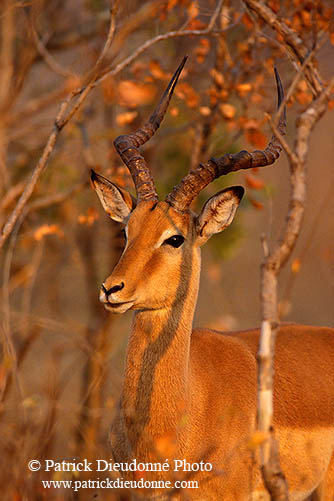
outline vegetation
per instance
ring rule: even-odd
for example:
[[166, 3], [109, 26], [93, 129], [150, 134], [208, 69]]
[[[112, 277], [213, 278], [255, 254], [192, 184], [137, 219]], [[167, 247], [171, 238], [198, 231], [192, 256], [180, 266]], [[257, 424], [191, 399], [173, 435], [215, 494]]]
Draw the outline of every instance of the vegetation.
[[[117, 226], [103, 214], [88, 181], [91, 167], [127, 189], [133, 190], [130, 175], [115, 153], [112, 142], [117, 135], [137, 129], [150, 114], [160, 94], [185, 53], [189, 58], [160, 131], [143, 149], [161, 196], [202, 160], [243, 149], [263, 149], [277, 126], [274, 68], [276, 64], [286, 91], [288, 133], [283, 144], [293, 179], [296, 172], [304, 183], [311, 131], [319, 145], [310, 145], [310, 203], [300, 244], [283, 277], [280, 301], [275, 298], [270, 313], [307, 323], [334, 323], [330, 295], [333, 291], [333, 220], [330, 216], [334, 178], [329, 158], [329, 119], [319, 135], [312, 131], [317, 121], [333, 107], [332, 59], [334, 39], [333, 9], [331, 0], [246, 0], [238, 2], [215, 0], [160, 0], [115, 2], [104, 0], [30, 0], [3, 0], [0, 7], [0, 231], [0, 329], [1, 339], [0, 362], [0, 490], [4, 500], [67, 499], [127, 499], [127, 493], [84, 489], [77, 493], [44, 489], [40, 480], [65, 478], [63, 474], [33, 473], [26, 467], [30, 459], [70, 460], [74, 458], [109, 459], [108, 429], [120, 388], [128, 318], [115, 318], [98, 303], [98, 289], [122, 251], [123, 239]], [[275, 249], [276, 237], [284, 224], [288, 175], [284, 159], [276, 167], [231, 175], [208, 186], [193, 208], [197, 210], [212, 193], [230, 184], [244, 184], [248, 193], [239, 222], [222, 237], [215, 237], [204, 268], [203, 303], [198, 320], [227, 329], [261, 322], [256, 282], [251, 294], [246, 290], [258, 279], [261, 256], [259, 234], [267, 233], [263, 248]], [[229, 263], [232, 271], [225, 271], [221, 259], [235, 255], [248, 265]], [[280, 258], [284, 263], [295, 244], [294, 239]], [[302, 221], [303, 209], [297, 217]]]

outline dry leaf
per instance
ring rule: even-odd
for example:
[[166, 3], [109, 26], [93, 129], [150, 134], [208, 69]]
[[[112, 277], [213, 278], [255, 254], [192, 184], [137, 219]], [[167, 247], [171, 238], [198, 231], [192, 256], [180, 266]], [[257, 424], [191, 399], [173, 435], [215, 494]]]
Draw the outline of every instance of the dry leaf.
[[64, 87], [66, 91], [68, 93], [81, 87], [82, 83], [82, 82], [79, 76], [73, 75], [74, 76], [70, 76], [66, 79]]
[[262, 210], [263, 208], [264, 207], [262, 203], [248, 196], [248, 198], [250, 202], [253, 206], [255, 208], [258, 210]]
[[78, 217], [78, 223], [81, 224], [89, 226], [92, 226], [93, 224], [99, 217], [98, 211], [94, 208], [93, 207], [89, 207], [86, 214], [80, 214]]
[[260, 129], [251, 128], [246, 130], [245, 135], [248, 142], [253, 145], [257, 148], [262, 150], [263, 148], [264, 150], [267, 144], [267, 139], [266, 135], [259, 130]]
[[35, 240], [40, 241], [41, 241], [44, 236], [52, 234], [56, 234], [61, 237], [65, 236], [58, 226], [54, 224], [50, 225], [46, 224], [41, 226], [35, 230], [34, 235]]
[[176, 88], [175, 90], [175, 94], [180, 98], [185, 100], [187, 104], [190, 108], [194, 108], [198, 106], [200, 100], [199, 96], [189, 84], [185, 82], [181, 82]]
[[199, 111], [201, 115], [205, 116], [209, 116], [211, 113], [211, 112], [210, 108], [206, 106], [203, 106], [199, 108]]
[[107, 76], [106, 78], [102, 80], [102, 84], [101, 82], [103, 96], [106, 103], [112, 103], [115, 99], [115, 85], [114, 80], [111, 76]]
[[210, 72], [210, 74], [214, 81], [217, 86], [222, 87], [223, 87], [224, 83], [224, 78], [223, 74], [219, 72], [214, 68], [212, 68]]
[[149, 64], [149, 69], [153, 77], [159, 80], [162, 80], [167, 78], [167, 74], [163, 71], [158, 61], [154, 60], [151, 60]]
[[208, 39], [204, 38], [202, 38], [201, 40], [200, 38], [199, 45], [195, 48], [194, 52], [196, 56], [198, 62], [201, 63], [203, 62], [207, 54], [209, 53], [210, 49], [210, 42]]
[[312, 25], [312, 21], [311, 14], [310, 12], [306, 10], [302, 10], [301, 13], [301, 15], [302, 21], [305, 27], [310, 28]]
[[199, 13], [199, 9], [198, 4], [196, 1], [191, 3], [187, 10], [191, 20], [197, 17]]
[[291, 264], [291, 271], [293, 274], [297, 274], [300, 270], [301, 266], [301, 262], [299, 258], [297, 258], [293, 260]]
[[173, 117], [175, 117], [179, 115], [179, 108], [178, 108], [174, 106], [174, 108], [173, 106], [170, 110], [170, 115]]
[[243, 84], [238, 84], [236, 87], [237, 92], [242, 96], [243, 96], [249, 92], [252, 88], [252, 85], [249, 83], [241, 83]]
[[254, 432], [248, 443], [248, 447], [252, 450], [254, 450], [259, 446], [265, 442], [270, 436], [269, 434], [264, 432], [259, 431], [255, 431], [257, 432]]
[[224, 103], [219, 106], [220, 110], [224, 118], [229, 119], [230, 119], [234, 118], [236, 111], [235, 107], [233, 105], [226, 103]]
[[302, 80], [298, 83], [297, 88], [298, 90], [303, 92], [307, 92], [308, 88], [307, 82], [304, 80]]
[[255, 92], [251, 95], [251, 97], [250, 99], [252, 104], [260, 104], [262, 102], [263, 98], [264, 97], [260, 94]]
[[250, 174], [246, 174], [245, 177], [246, 183], [249, 188], [257, 190], [261, 190], [264, 188], [265, 184], [263, 180], [254, 176]]
[[309, 104], [312, 100], [312, 95], [308, 92], [299, 92], [298, 94], [297, 92], [296, 98], [299, 103], [299, 104], [304, 105]]
[[247, 13], [244, 13], [242, 17], [242, 21], [246, 28], [250, 30], [251, 29], [253, 28], [253, 23], [250, 17]]
[[139, 105], [144, 105], [152, 102], [156, 95], [156, 91], [155, 87], [149, 84], [139, 84], [129, 80], [125, 80], [120, 82], [118, 86], [118, 90], [119, 104], [122, 106], [126, 106], [131, 108], [135, 108]]
[[168, 11], [174, 8], [175, 6], [176, 4], [177, 6], [178, 0], [169, 0], [168, 3], [167, 7], [167, 11]]
[[134, 111], [135, 112], [127, 112], [117, 115], [116, 120], [117, 124], [121, 126], [132, 123], [134, 119], [138, 116], [138, 112]]

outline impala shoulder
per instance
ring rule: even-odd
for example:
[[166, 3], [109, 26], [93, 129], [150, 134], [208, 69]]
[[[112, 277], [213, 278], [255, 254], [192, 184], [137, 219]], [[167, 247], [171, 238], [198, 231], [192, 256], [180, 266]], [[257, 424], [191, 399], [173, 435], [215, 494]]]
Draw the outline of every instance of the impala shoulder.
[[230, 332], [214, 331], [216, 330], [198, 328], [192, 331], [191, 346], [192, 356], [208, 359], [216, 362], [217, 360], [226, 365], [227, 363], [234, 364], [244, 362], [245, 365], [255, 370], [256, 364], [256, 360], [253, 351], [245, 340], [237, 334]]

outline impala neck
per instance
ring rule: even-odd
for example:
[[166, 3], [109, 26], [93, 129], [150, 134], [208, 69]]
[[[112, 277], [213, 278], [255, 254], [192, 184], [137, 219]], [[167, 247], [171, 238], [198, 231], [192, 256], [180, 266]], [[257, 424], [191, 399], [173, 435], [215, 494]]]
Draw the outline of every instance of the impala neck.
[[122, 398], [122, 404], [127, 432], [133, 455], [145, 453], [150, 455], [155, 444], [148, 444], [149, 437], [155, 439], [166, 436], [176, 436], [182, 423], [182, 417], [187, 413], [188, 373], [191, 332], [199, 285], [200, 263], [200, 254], [198, 249], [194, 249], [189, 259], [185, 259], [181, 269], [179, 283], [173, 304], [169, 308], [147, 311], [135, 312], [133, 327], [129, 341], [126, 359], [125, 377]]

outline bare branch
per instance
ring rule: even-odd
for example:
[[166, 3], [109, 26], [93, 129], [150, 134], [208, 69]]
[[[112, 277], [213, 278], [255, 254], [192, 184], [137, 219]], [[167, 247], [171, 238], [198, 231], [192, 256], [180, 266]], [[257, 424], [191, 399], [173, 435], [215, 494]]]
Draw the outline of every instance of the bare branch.
[[58, 124], [64, 115], [70, 103], [70, 96], [61, 104], [60, 109], [56, 118], [54, 127], [52, 132], [43, 151], [42, 155], [27, 184], [15, 208], [4, 227], [3, 227], [0, 239], [0, 250], [12, 231], [19, 217], [22, 213], [24, 208], [31, 196], [34, 190], [36, 184], [47, 163], [48, 160], [54, 148], [56, 141], [61, 129]]
[[[287, 485], [281, 472], [277, 473], [279, 466], [278, 446], [275, 441], [272, 428], [273, 406], [273, 368], [276, 334], [279, 326], [277, 291], [277, 283], [279, 272], [290, 256], [294, 247], [300, 231], [304, 213], [306, 196], [306, 160], [311, 132], [326, 110], [328, 98], [334, 87], [334, 79], [333, 77], [328, 86], [297, 120], [297, 129], [293, 152], [284, 140], [282, 145], [288, 154], [290, 169], [291, 194], [287, 219], [284, 231], [279, 242], [273, 250], [266, 255], [261, 269], [261, 294], [262, 318], [260, 344], [258, 354], [258, 429], [271, 438], [265, 442], [261, 448], [261, 460], [264, 480], [273, 500], [288, 500], [288, 494]], [[273, 131], [276, 132], [276, 126], [272, 123]]]
[[[295, 31], [290, 28], [268, 7], [260, 0], [244, 0], [244, 2], [248, 8], [252, 10], [282, 37], [284, 43], [291, 51], [296, 60], [302, 65], [304, 61], [308, 56], [308, 50], [305, 46], [302, 40]], [[312, 91], [315, 96], [319, 95], [323, 89], [323, 86], [321, 78], [317, 70], [309, 63], [306, 69], [305, 75], [310, 84]]]
[[[223, 0], [219, 1], [207, 28], [199, 30], [172, 31], [163, 35], [160, 35], [149, 40], [140, 47], [132, 54], [126, 58], [112, 69], [105, 70], [99, 78], [97, 74], [102, 60], [100, 56], [93, 69], [94, 74], [91, 80], [86, 87], [81, 87], [70, 93], [62, 104], [56, 118], [54, 128], [48, 139], [42, 155], [15, 208], [2, 230], [0, 238], [0, 250], [12, 231], [18, 218], [33, 192], [35, 186], [40, 176], [44, 169], [53, 150], [60, 132], [68, 123], [80, 108], [90, 91], [105, 78], [108, 76], [115, 76], [136, 59], [141, 54], [149, 48], [160, 41], [181, 36], [198, 36], [209, 35], [213, 30], [215, 21], [219, 15], [223, 4]], [[115, 28], [115, 10], [111, 9], [111, 18], [109, 32], [107, 40], [101, 54], [105, 55], [112, 41]], [[78, 96], [80, 97], [66, 116], [66, 112], [72, 102]]]
[[74, 73], [62, 67], [54, 58], [49, 52], [46, 47], [43, 43], [41, 39], [40, 39], [34, 26], [31, 26], [31, 30], [34, 41], [36, 45], [37, 50], [51, 70], [60, 75], [66, 78], [74, 76]]

